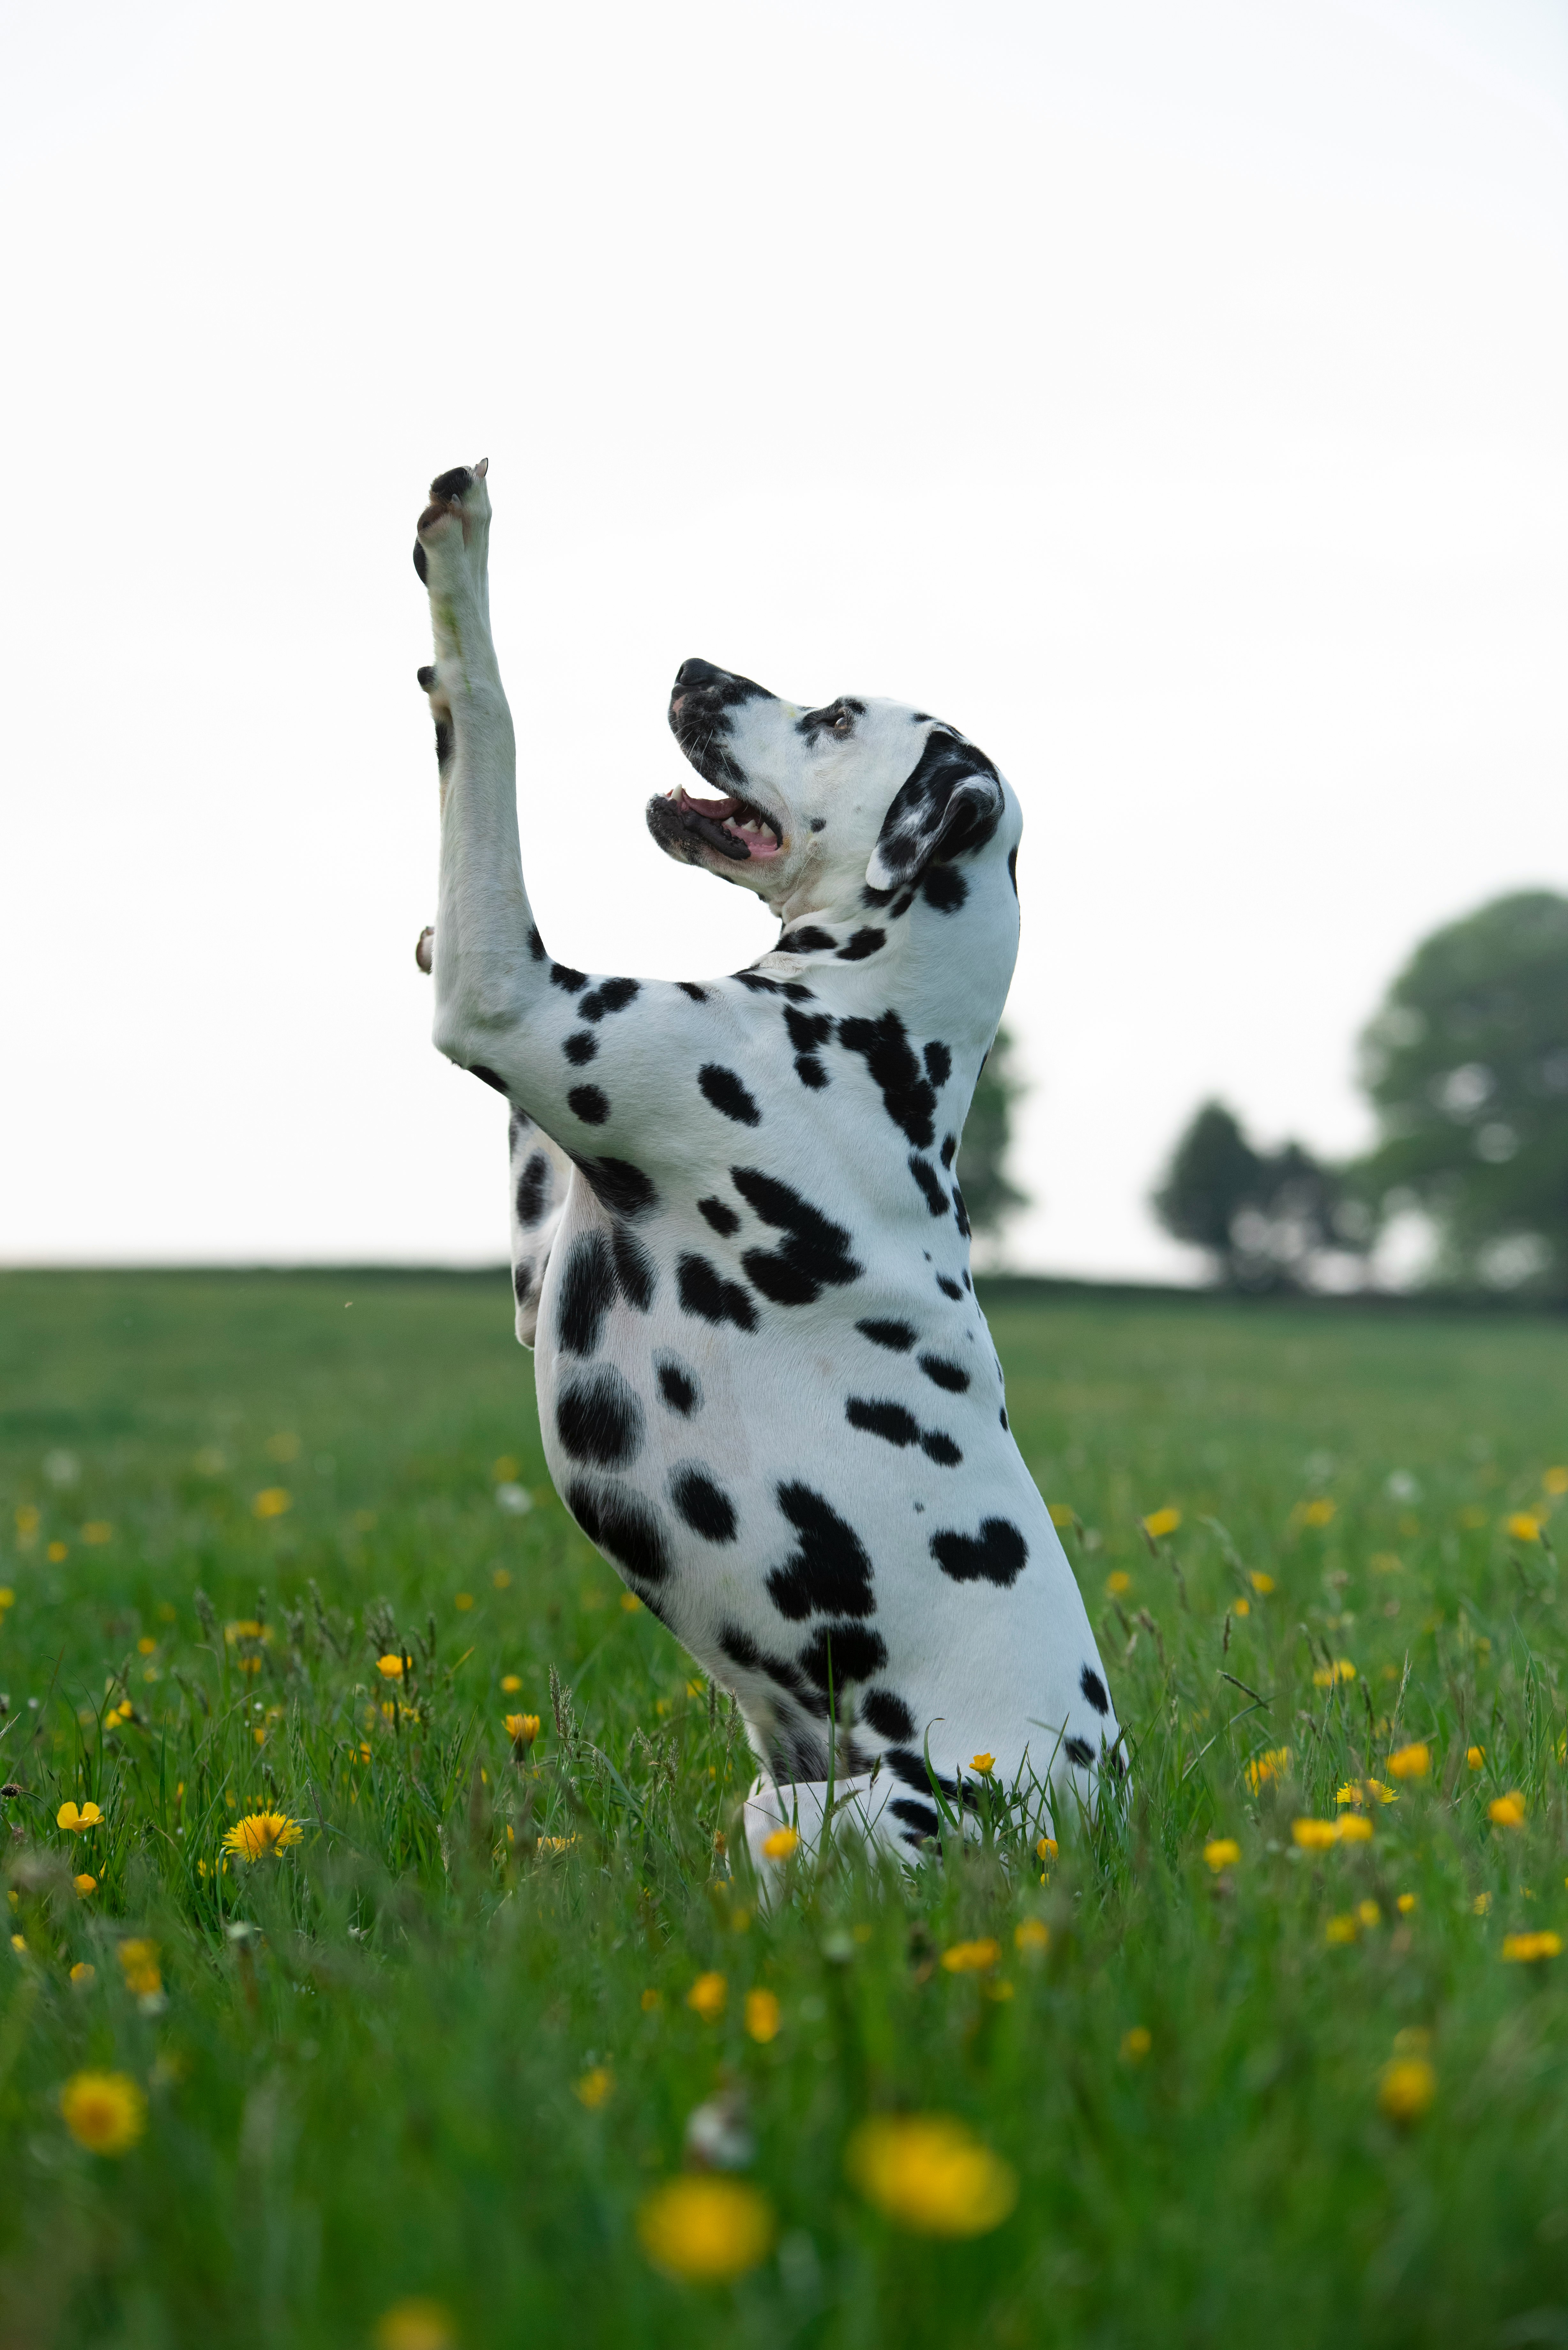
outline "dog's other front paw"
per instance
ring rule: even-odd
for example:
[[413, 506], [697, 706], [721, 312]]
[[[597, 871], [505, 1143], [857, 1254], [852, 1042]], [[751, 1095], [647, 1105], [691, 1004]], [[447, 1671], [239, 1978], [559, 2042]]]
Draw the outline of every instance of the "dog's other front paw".
[[431, 573], [450, 572], [455, 577], [465, 566], [479, 574], [483, 568], [491, 507], [484, 482], [489, 462], [483, 458], [473, 467], [460, 466], [440, 475], [430, 484], [430, 503], [418, 519], [413, 563], [421, 582], [432, 588], [441, 583]]

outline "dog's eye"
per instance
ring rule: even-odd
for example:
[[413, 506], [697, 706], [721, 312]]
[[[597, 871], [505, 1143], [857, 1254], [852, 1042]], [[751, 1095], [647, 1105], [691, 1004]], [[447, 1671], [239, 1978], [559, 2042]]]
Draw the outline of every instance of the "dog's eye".
[[832, 720], [832, 731], [837, 735], [846, 735], [852, 731], [853, 718], [851, 712], [841, 711]]

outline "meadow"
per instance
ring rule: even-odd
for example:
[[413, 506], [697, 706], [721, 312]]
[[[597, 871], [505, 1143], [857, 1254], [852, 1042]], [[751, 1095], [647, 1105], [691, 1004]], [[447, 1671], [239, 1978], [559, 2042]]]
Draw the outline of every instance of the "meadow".
[[982, 1830], [910, 1871], [845, 1853], [793, 1856], [778, 1906], [762, 1911], [733, 1822], [752, 1772], [733, 1714], [577, 1534], [548, 1485], [504, 1279], [355, 1274], [15, 1274], [0, 1279], [0, 1757], [9, 1949], [0, 1948], [0, 2346], [479, 2350], [483, 2344], [1001, 2345], [1568, 2344], [1568, 1718], [1556, 1516], [1568, 1500], [1568, 1331], [1551, 1320], [1035, 1293], [1002, 1284], [988, 1299], [1020, 1443], [1064, 1532], [1127, 1733], [1131, 1775], [1092, 1821], [1062, 1806], [1053, 1851], [1016, 1833], [1004, 1790], [976, 1775]]

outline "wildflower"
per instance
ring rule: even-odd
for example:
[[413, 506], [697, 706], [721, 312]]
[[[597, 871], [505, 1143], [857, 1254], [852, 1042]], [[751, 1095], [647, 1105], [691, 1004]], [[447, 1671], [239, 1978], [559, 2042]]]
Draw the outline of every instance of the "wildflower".
[[493, 1587], [498, 1591], [504, 1591], [510, 1588], [513, 1578], [511, 1573], [504, 1568], [498, 1568], [493, 1571], [492, 1578]]
[[81, 1833], [104, 1823], [104, 1815], [97, 1803], [88, 1802], [78, 1808], [75, 1801], [68, 1801], [61, 1805], [57, 1814], [57, 1826], [73, 1835]]
[[1263, 1752], [1246, 1764], [1244, 1776], [1251, 1790], [1256, 1794], [1263, 1786], [1273, 1783], [1289, 1772], [1293, 1753], [1287, 1746]]
[[493, 1462], [491, 1474], [493, 1482], [500, 1483], [514, 1482], [520, 1474], [520, 1461], [514, 1456], [504, 1455], [499, 1457]]
[[1568, 1493], [1568, 1466], [1553, 1466], [1545, 1471], [1542, 1481], [1543, 1488], [1552, 1496], [1561, 1496]]
[[68, 1557], [68, 1545], [63, 1541], [57, 1538], [50, 1541], [47, 1546], [46, 1556], [50, 1564], [61, 1564]]
[[1409, 2056], [1393, 2059], [1382, 2068], [1378, 2095], [1379, 2108], [1389, 2120], [1407, 2126], [1424, 2116], [1435, 2098], [1437, 2081], [1433, 2067], [1424, 2056]]
[[1231, 1613], [1239, 1617], [1248, 1617], [1251, 1612], [1251, 1601], [1244, 1596], [1240, 1596], [1233, 1601]]
[[1490, 1801], [1488, 1809], [1488, 1816], [1493, 1825], [1511, 1829], [1523, 1825], [1526, 1808], [1523, 1794], [1516, 1790]]
[[575, 1846], [577, 1840], [576, 1834], [568, 1836], [541, 1835], [535, 1839], [535, 1851], [541, 1854], [563, 1854]]
[[77, 1961], [69, 1969], [69, 1980], [74, 1983], [85, 1986], [90, 1984], [96, 1978], [96, 1969], [89, 1961]]
[[940, 2114], [879, 2116], [863, 2123], [851, 2136], [846, 2154], [846, 2169], [858, 2190], [888, 2218], [914, 2232], [950, 2238], [974, 2237], [995, 2229], [1010, 2215], [1018, 2198], [1016, 2173], [957, 2118]]
[[475, 1603], [472, 1595], [465, 1592], [461, 1592], [454, 1596], [454, 1606], [459, 1612], [467, 1612], [472, 1609]]
[[1132, 1576], [1124, 1570], [1117, 1569], [1108, 1575], [1106, 1581], [1106, 1591], [1115, 1598], [1125, 1595], [1131, 1587]]
[[402, 1679], [404, 1672], [404, 1661], [402, 1656], [397, 1653], [389, 1653], [380, 1657], [377, 1663], [377, 1669], [385, 1679]]
[[1397, 1898], [1397, 1906], [1401, 1915], [1408, 1916], [1417, 1908], [1417, 1896], [1410, 1892], [1402, 1892]]
[[638, 2214], [638, 2233], [646, 2255], [655, 2266], [678, 2278], [699, 2282], [728, 2282], [757, 2266], [770, 2251], [776, 2230], [772, 2205], [754, 2185], [728, 2176], [709, 2173], [687, 2175], [671, 2180], [646, 2199]]
[[785, 1825], [770, 1833], [763, 1841], [761, 1848], [765, 1858], [771, 1861], [782, 1863], [789, 1858], [798, 1847], [801, 1840], [796, 1830]]
[[1141, 1522], [1146, 1534], [1154, 1539], [1159, 1539], [1176, 1532], [1181, 1522], [1181, 1511], [1176, 1507], [1165, 1506], [1146, 1516]]
[[1309, 1850], [1325, 1850], [1340, 1840], [1344, 1824], [1338, 1821], [1302, 1817], [1293, 1821], [1292, 1834], [1293, 1841], [1299, 1847]]
[[509, 1673], [503, 1676], [500, 1682], [500, 1687], [504, 1694], [514, 1694], [521, 1690], [523, 1684], [521, 1677], [514, 1673]]
[[1050, 1930], [1042, 1920], [1031, 1918], [1020, 1921], [1015, 1927], [1013, 1938], [1015, 1948], [1026, 1957], [1036, 1958], [1042, 1957], [1050, 1946]]
[[16, 1591], [9, 1586], [0, 1586], [0, 1614], [16, 1604]]
[[1503, 1940], [1501, 1955], [1505, 1961], [1529, 1963], [1561, 1955], [1563, 1946], [1562, 1937], [1553, 1930], [1508, 1934]]
[[1382, 1923], [1381, 1913], [1376, 1901], [1369, 1898], [1359, 1903], [1356, 1914], [1362, 1927], [1370, 1930]]
[[775, 2037], [780, 2028], [781, 2019], [780, 2002], [774, 1992], [764, 1988], [756, 1988], [747, 1993], [744, 2005], [744, 2025], [748, 2036], [760, 2044], [766, 2044]]
[[1430, 1767], [1430, 1749], [1425, 1742], [1416, 1742], [1406, 1745], [1389, 1755], [1386, 1766], [1393, 1777], [1402, 1781], [1427, 1777]]
[[640, 1598], [634, 1593], [628, 1591], [622, 1593], [619, 1605], [624, 1612], [636, 1612], [643, 1606]]
[[276, 1811], [264, 1811], [238, 1819], [223, 1838], [223, 1850], [252, 1863], [301, 1841], [304, 1830], [298, 1822]]
[[125, 1940], [119, 1945], [117, 1953], [128, 1991], [139, 1998], [155, 1997], [161, 1991], [161, 1979], [159, 1965], [159, 1946], [151, 1939], [137, 1938]]
[[1203, 1846], [1203, 1858], [1210, 1869], [1217, 1875], [1222, 1871], [1238, 1864], [1241, 1858], [1241, 1847], [1233, 1838], [1222, 1837], [1210, 1839]]
[[687, 1993], [686, 2004], [706, 2022], [716, 2022], [723, 2014], [727, 1998], [727, 1984], [725, 1977], [718, 1971], [707, 1971], [699, 1976]]
[[1058, 1856], [1058, 1844], [1056, 1838], [1044, 1834], [1036, 1842], [1036, 1854], [1047, 1868], [1054, 1863]]
[[1139, 2064], [1147, 2058], [1152, 2047], [1152, 2034], [1147, 2027], [1136, 2024], [1125, 2033], [1120, 2043], [1120, 2054], [1122, 2061], [1130, 2064]]
[[959, 1941], [941, 1954], [940, 1963], [944, 1970], [952, 1973], [986, 1970], [997, 1965], [1001, 1956], [1000, 1945], [993, 1938]]
[[82, 1540], [90, 1546], [106, 1544], [112, 1539], [113, 1528], [109, 1522], [93, 1521], [84, 1524], [80, 1530]]
[[1303, 1523], [1319, 1528], [1331, 1523], [1336, 1513], [1336, 1503], [1331, 1499], [1321, 1497], [1306, 1504], [1302, 1513]]
[[1370, 1841], [1375, 1834], [1370, 1818], [1353, 1812], [1345, 1815], [1336, 1823], [1338, 1840], [1346, 1843]]
[[1047, 1505], [1052, 1523], [1058, 1529], [1064, 1529], [1072, 1525], [1076, 1519], [1076, 1513], [1071, 1504], [1057, 1503]]
[[1273, 1593], [1276, 1587], [1275, 1578], [1269, 1573], [1262, 1571], [1254, 1571], [1249, 1574], [1249, 1581], [1252, 1590], [1257, 1596], [1267, 1596]]
[[1314, 1687], [1327, 1688], [1353, 1680], [1357, 1677], [1357, 1669], [1353, 1661], [1347, 1659], [1334, 1659], [1331, 1664], [1315, 1669], [1313, 1678]]
[[378, 2323], [374, 2336], [376, 2350], [456, 2350], [457, 2335], [452, 2318], [443, 2306], [431, 2299], [417, 2298], [402, 2301], [385, 2311]]
[[504, 1726], [519, 1760], [538, 1737], [541, 1718], [537, 1714], [523, 1713], [514, 1713], [504, 1716]]
[[991, 1776], [994, 1770], [995, 1759], [992, 1753], [976, 1753], [971, 1759], [971, 1766], [978, 1774], [983, 1777]]
[[1356, 1918], [1351, 1913], [1342, 1913], [1329, 1918], [1325, 1927], [1325, 1939], [1330, 1945], [1340, 1946], [1354, 1943], [1357, 1938], [1358, 1929]]
[[1509, 1517], [1506, 1523], [1507, 1532], [1514, 1539], [1522, 1543], [1532, 1543], [1540, 1541], [1542, 1529], [1540, 1520], [1529, 1513], [1518, 1513]]
[[1484, 1766], [1485, 1757], [1485, 1748], [1476, 1744], [1468, 1746], [1466, 1752], [1467, 1767], [1472, 1771], [1479, 1771]]
[[41, 1513], [36, 1505], [28, 1503], [17, 1506], [15, 1512], [15, 1523], [17, 1534], [26, 1537], [36, 1534], [41, 1521]]
[[614, 2085], [612, 2074], [602, 2064], [591, 2068], [574, 2084], [574, 2093], [583, 2106], [591, 2112], [597, 2110], [608, 2099]]
[[90, 1874], [83, 1872], [75, 1876], [73, 1879], [74, 1887], [79, 1898], [86, 1898], [97, 1890], [98, 1879]]
[[1472, 1914], [1481, 1917], [1489, 1915], [1492, 1906], [1492, 1894], [1489, 1891], [1483, 1891], [1475, 1896], [1471, 1905]]
[[286, 1514], [293, 1506], [292, 1493], [279, 1485], [263, 1490], [256, 1493], [252, 1503], [253, 1513], [258, 1520], [266, 1521]]
[[60, 2104], [66, 2125], [77, 2141], [90, 2151], [110, 2157], [122, 2156], [139, 2140], [146, 2126], [147, 2101], [140, 2085], [127, 2074], [81, 2071], [72, 2076], [61, 2092]]

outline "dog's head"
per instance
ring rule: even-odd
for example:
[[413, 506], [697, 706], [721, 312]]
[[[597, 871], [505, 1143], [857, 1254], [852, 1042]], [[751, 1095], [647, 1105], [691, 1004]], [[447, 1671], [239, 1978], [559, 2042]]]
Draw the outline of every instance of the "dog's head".
[[681, 664], [668, 713], [676, 740], [708, 790], [676, 787], [648, 804], [648, 827], [665, 853], [754, 890], [784, 919], [802, 910], [870, 903], [916, 884], [928, 867], [983, 846], [995, 833], [1003, 813], [1005, 794], [996, 770], [983, 752], [929, 714], [889, 701], [845, 697], [821, 708], [797, 707], [743, 677], [694, 659]]

